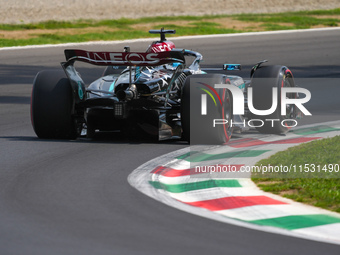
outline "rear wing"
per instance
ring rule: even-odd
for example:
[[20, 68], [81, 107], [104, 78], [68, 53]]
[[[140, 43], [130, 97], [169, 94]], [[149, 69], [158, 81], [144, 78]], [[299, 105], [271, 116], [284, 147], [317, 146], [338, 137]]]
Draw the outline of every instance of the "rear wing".
[[64, 51], [67, 63], [68, 62], [80, 61], [96, 65], [107, 66], [111, 65], [118, 66], [155, 66], [172, 63], [176, 62], [184, 64], [185, 60], [183, 52], [177, 51], [171, 51], [155, 53], [127, 52], [93, 52], [81, 50], [76, 50], [68, 49]]
[[[70, 81], [76, 104], [86, 100], [86, 87], [84, 82], [74, 66], [74, 61], [80, 61], [101, 66], [129, 66], [131, 70], [133, 66], [156, 66], [173, 63], [180, 63], [177, 67], [171, 79], [169, 87], [177, 79], [185, 64], [184, 51], [173, 51], [154, 53], [124, 52], [93, 52], [81, 50], [65, 50], [66, 62], [62, 62], [61, 64], [69, 80]], [[132, 82], [132, 78], [130, 75], [130, 87]], [[167, 104], [168, 96], [164, 103]], [[166, 94], [170, 94], [168, 90]]]

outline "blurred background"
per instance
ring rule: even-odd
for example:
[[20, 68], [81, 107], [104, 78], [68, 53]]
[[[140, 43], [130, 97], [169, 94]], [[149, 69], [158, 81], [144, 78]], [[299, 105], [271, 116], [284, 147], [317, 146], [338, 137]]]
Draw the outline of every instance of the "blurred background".
[[37, 22], [51, 20], [66, 21], [81, 19], [118, 19], [123, 17], [128, 18], [134, 18], [154, 16], [201, 15], [247, 13], [267, 13], [291, 11], [340, 8], [340, 4], [339, 0], [271, 0], [170, 0], [101, 0], [61, 0], [57, 1], [51, 0], [0, 0], [0, 24], [13, 24]]

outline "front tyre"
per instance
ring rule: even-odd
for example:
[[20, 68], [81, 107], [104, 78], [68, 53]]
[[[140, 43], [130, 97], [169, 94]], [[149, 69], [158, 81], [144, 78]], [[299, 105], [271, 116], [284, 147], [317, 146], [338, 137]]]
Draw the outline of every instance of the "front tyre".
[[76, 124], [72, 116], [72, 112], [74, 101], [70, 82], [63, 71], [41, 71], [36, 75], [33, 85], [31, 100], [31, 119], [34, 130], [37, 136], [42, 139], [75, 139], [77, 136], [77, 129]]
[[[262, 115], [250, 114], [251, 119], [253, 119], [252, 125], [261, 133], [270, 134], [284, 134], [289, 131], [290, 128], [294, 123], [290, 120], [295, 118], [296, 115], [294, 106], [288, 105], [287, 107], [285, 116], [281, 116], [281, 89], [284, 87], [295, 87], [295, 85], [292, 73], [287, 67], [278, 65], [272, 66], [262, 66], [257, 69], [254, 74], [251, 81], [251, 86], [253, 89], [253, 105], [256, 110], [267, 110], [271, 108], [273, 103], [272, 101], [273, 95], [272, 87], [277, 88], [277, 106], [275, 111], [268, 115]], [[291, 93], [286, 96], [293, 99], [297, 97], [296, 93]]]

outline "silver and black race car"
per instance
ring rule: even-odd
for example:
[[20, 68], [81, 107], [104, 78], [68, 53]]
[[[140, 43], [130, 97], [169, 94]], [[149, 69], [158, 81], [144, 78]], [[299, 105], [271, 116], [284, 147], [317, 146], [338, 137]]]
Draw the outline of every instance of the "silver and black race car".
[[[291, 104], [281, 105], [282, 98], [297, 98], [299, 94], [291, 90], [282, 97], [282, 93], [273, 93], [283, 88], [295, 88], [292, 72], [287, 67], [278, 65], [270, 66], [263, 65], [264, 61], [258, 63], [251, 69], [251, 79], [247, 80], [235, 75], [228, 75], [228, 70], [236, 70], [242, 67], [238, 64], [224, 64], [218, 73], [210, 73], [199, 66], [203, 55], [194, 51], [175, 48], [174, 43], [165, 39], [165, 34], [174, 34], [175, 30], [161, 30], [149, 30], [150, 33], [159, 33], [161, 38], [151, 44], [145, 52], [131, 52], [129, 47], [125, 47], [123, 52], [92, 52], [74, 49], [65, 50], [66, 62], [61, 63], [63, 70], [57, 71], [41, 71], [36, 76], [33, 85], [31, 103], [31, 119], [34, 130], [38, 137], [44, 139], [75, 139], [80, 136], [95, 137], [98, 132], [120, 132], [130, 138], [147, 138], [158, 140], [177, 138], [196, 143], [222, 144], [228, 142], [234, 129], [244, 129], [250, 126], [261, 132], [278, 134], [286, 132], [294, 123], [294, 119], [300, 115], [297, 107]], [[103, 76], [94, 81], [87, 86], [73, 65], [77, 60], [95, 65], [106, 66]], [[252, 91], [249, 105], [249, 95], [248, 91]]]

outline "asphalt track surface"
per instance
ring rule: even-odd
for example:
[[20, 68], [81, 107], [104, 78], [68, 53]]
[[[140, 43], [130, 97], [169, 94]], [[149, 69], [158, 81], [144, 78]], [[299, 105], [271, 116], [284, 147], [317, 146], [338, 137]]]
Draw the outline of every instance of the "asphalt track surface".
[[[71, 254], [203, 254], [309, 254], [340, 254], [340, 246], [257, 231], [218, 222], [189, 214], [164, 205], [140, 193], [128, 184], [127, 177], [138, 166], [151, 159], [161, 155], [188, 146], [182, 141], [173, 141], [157, 143], [133, 142], [114, 136], [103, 137], [94, 141], [83, 139], [75, 141], [40, 140], [35, 135], [30, 123], [29, 107], [32, 84], [35, 74], [42, 69], [59, 69], [59, 62], [63, 61], [63, 47], [10, 50], [0, 51], [0, 242], [0, 254], [50, 255]], [[206, 59], [202, 65], [211, 66], [222, 63], [242, 63], [244, 67], [241, 76], [248, 76], [250, 67], [259, 60], [268, 59], [274, 64], [278, 63], [289, 66], [296, 77], [313, 78], [302, 86], [310, 90], [313, 98], [306, 106], [313, 116], [303, 120], [302, 124], [335, 120], [339, 120], [340, 114], [340, 85], [335, 78], [340, 78], [340, 52], [339, 48], [340, 30], [263, 35], [175, 40], [176, 46], [200, 51]], [[79, 69], [85, 80], [95, 79], [103, 70], [79, 64]], [[82, 46], [87, 50], [102, 50], [121, 51], [126, 43], [108, 46]], [[145, 50], [148, 42], [130, 43], [132, 51]], [[322, 78], [321, 82], [313, 82], [314, 78]]]

